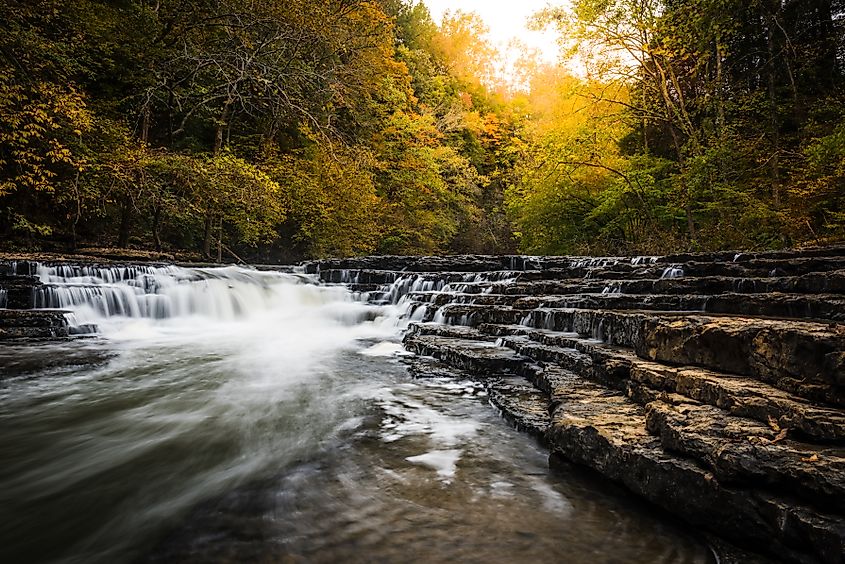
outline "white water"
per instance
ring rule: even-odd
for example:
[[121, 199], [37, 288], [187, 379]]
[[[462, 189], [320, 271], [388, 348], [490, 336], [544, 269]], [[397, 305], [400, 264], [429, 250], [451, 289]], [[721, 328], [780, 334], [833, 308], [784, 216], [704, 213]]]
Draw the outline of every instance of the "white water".
[[36, 306], [40, 308], [57, 308], [71, 311], [73, 324], [94, 324], [99, 334], [115, 341], [147, 341], [185, 343], [199, 341], [205, 346], [243, 345], [258, 342], [282, 343], [292, 356], [308, 357], [321, 351], [343, 348], [356, 339], [398, 337], [403, 309], [395, 305], [373, 306], [341, 286], [322, 286], [312, 277], [302, 274], [261, 271], [232, 266], [220, 268], [144, 267], [97, 268], [93, 267], [40, 266], [37, 273], [45, 286], [36, 292]]
[[684, 270], [680, 266], [676, 265], [672, 265], [672, 266], [665, 268], [661, 276], [661, 279], [671, 279], [680, 278], [684, 276]]

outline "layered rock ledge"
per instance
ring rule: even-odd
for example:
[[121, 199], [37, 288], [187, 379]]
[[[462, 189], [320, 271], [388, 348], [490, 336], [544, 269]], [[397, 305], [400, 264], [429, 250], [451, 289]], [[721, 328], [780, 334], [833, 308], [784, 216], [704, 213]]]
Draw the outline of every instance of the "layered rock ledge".
[[845, 265], [845, 247], [754, 254], [719, 253], [648, 257], [376, 257], [312, 262], [304, 267], [328, 283], [344, 283], [376, 303], [404, 303], [412, 321], [403, 341], [408, 350], [485, 381], [491, 401], [514, 425], [541, 438], [555, 455], [592, 469], [706, 533], [719, 536], [718, 546], [734, 546], [781, 561], [845, 563]]

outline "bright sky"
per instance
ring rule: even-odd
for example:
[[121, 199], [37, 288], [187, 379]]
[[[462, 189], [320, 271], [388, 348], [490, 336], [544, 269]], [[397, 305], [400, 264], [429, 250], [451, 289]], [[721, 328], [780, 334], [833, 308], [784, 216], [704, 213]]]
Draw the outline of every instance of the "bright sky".
[[435, 22], [439, 23], [445, 11], [453, 11], [476, 12], [489, 28], [489, 40], [504, 56], [506, 63], [515, 61], [521, 53], [508, 45], [512, 39], [517, 39], [530, 48], [537, 49], [546, 62], [554, 62], [558, 59], [557, 32], [550, 30], [543, 32], [528, 30], [528, 20], [531, 15], [543, 9], [549, 4], [560, 5], [562, 1], [536, 0], [421, 0], [428, 8]]

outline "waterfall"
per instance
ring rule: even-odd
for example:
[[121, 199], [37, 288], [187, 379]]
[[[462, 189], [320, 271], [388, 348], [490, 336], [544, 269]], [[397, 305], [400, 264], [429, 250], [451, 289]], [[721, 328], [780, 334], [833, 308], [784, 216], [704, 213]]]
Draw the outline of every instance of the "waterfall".
[[320, 285], [316, 278], [300, 273], [263, 271], [233, 266], [218, 268], [190, 268], [174, 266], [120, 266], [38, 265], [37, 274], [43, 285], [35, 291], [35, 308], [56, 308], [70, 311], [69, 322], [72, 327], [83, 328], [115, 329], [124, 326], [128, 320], [145, 321], [152, 324], [195, 325], [271, 317], [319, 316], [347, 326], [395, 316], [393, 311], [366, 303], [366, 295], [356, 294], [341, 286]]

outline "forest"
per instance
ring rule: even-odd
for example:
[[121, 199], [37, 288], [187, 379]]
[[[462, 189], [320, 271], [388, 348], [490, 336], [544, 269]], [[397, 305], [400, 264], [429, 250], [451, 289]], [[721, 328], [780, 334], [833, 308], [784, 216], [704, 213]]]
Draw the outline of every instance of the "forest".
[[73, 250], [88, 246], [191, 252], [212, 259], [276, 262], [318, 257], [375, 254], [504, 253], [555, 254], [644, 254], [684, 250], [761, 249], [827, 243], [845, 239], [845, 0], [558, 0], [534, 17], [533, 25], [561, 31], [559, 63], [549, 65], [527, 50], [507, 81], [496, 69], [500, 62], [478, 15], [455, 10], [436, 23], [422, 3], [411, 0], [0, 0], [0, 251]]

